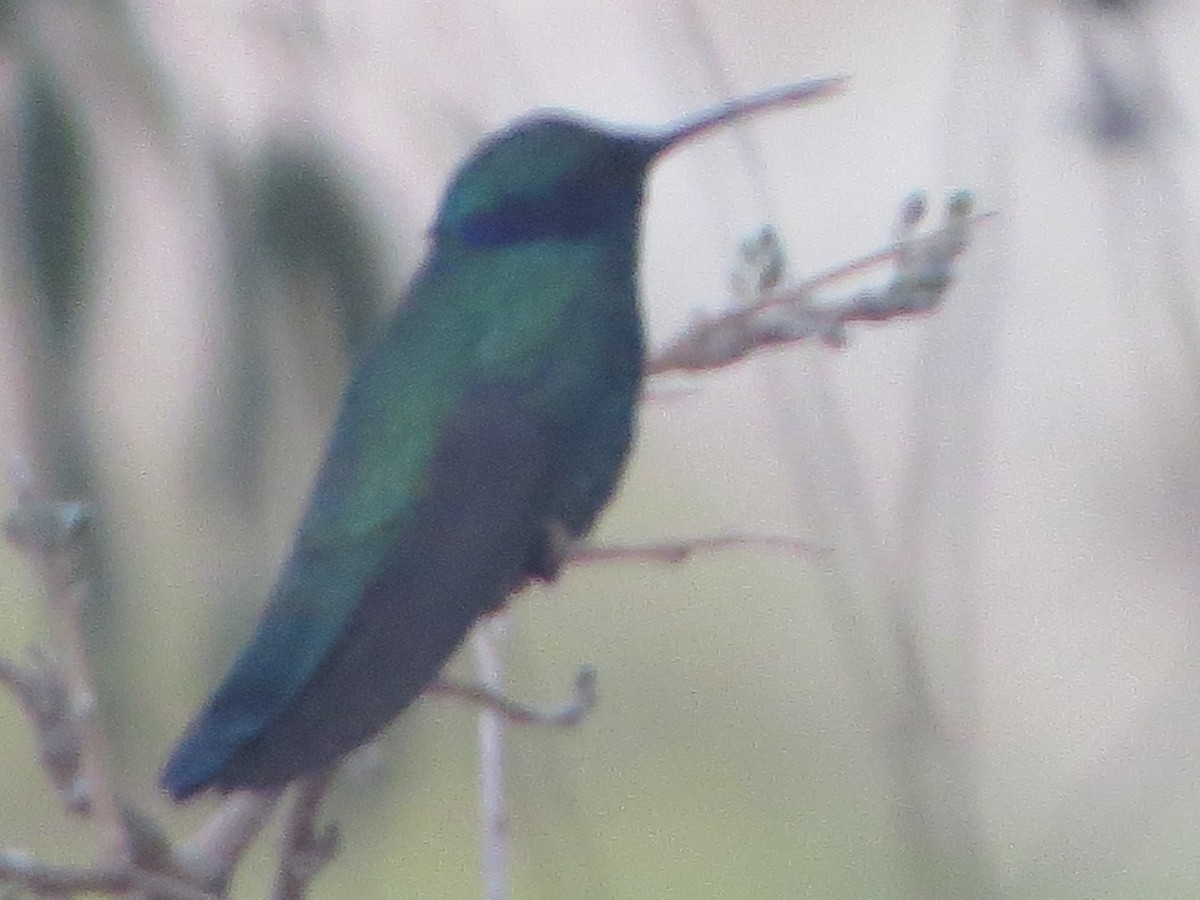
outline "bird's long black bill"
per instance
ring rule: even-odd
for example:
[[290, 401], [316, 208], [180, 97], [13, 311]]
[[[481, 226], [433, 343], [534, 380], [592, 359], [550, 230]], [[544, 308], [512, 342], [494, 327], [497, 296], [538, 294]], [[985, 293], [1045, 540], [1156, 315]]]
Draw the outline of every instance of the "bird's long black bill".
[[730, 121], [773, 108], [793, 107], [819, 101], [840, 93], [849, 81], [849, 76], [832, 76], [812, 79], [729, 100], [715, 107], [687, 119], [662, 137], [656, 153], [661, 153], [696, 136], [724, 125]]

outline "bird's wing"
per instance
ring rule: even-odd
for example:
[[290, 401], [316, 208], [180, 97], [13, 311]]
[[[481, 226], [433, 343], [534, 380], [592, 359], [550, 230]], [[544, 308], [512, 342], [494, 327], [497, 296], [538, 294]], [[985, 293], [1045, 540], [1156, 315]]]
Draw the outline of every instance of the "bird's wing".
[[276, 784], [329, 763], [377, 731], [422, 690], [479, 615], [498, 605], [523, 580], [525, 564], [545, 534], [539, 513], [549, 459], [545, 430], [516, 387], [497, 380], [474, 381], [465, 391], [444, 383], [439, 401], [422, 407], [413, 394], [427, 388], [386, 371], [397, 363], [384, 358], [347, 392], [334, 436], [291, 555], [256, 632], [167, 765], [162, 784], [179, 799], [208, 785]]

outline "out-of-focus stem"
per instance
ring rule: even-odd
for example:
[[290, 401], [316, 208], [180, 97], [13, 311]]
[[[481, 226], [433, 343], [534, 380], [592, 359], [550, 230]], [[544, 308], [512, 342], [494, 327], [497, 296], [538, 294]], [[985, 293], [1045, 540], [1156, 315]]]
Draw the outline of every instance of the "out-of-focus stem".
[[[481, 872], [486, 900], [505, 900], [508, 896], [508, 815], [504, 785], [503, 760], [505, 716], [497, 710], [486, 705], [480, 712], [478, 726], [480, 753], [481, 836]], [[503, 611], [479, 623], [472, 640], [478, 680], [486, 690], [499, 694], [504, 688], [504, 646], [508, 628], [508, 614]]]

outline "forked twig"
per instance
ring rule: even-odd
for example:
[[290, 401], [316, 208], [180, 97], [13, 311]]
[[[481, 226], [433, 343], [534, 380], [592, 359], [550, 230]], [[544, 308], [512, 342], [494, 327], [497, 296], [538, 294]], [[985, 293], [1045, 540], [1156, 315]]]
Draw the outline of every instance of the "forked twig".
[[[55, 645], [62, 670], [45, 678], [46, 685], [59, 678], [65, 694], [65, 715], [34, 721], [35, 728], [56, 725], [38, 735], [41, 747], [52, 745], [61, 760], [77, 753], [78, 774], [65, 794], [68, 810], [89, 815], [95, 824], [101, 862], [114, 865], [130, 859], [131, 847], [110, 777], [107, 741], [100, 722], [93, 675], [87, 653], [82, 611], [89, 587], [79, 573], [79, 542], [89, 519], [83, 504], [43, 500], [28, 469], [15, 460], [10, 474], [18, 505], [5, 522], [6, 537], [33, 560], [47, 593]], [[62, 770], [51, 778], [65, 778]]]
[[426, 691], [429, 695], [450, 698], [486, 707], [496, 712], [512, 723], [522, 725], [564, 728], [576, 726], [593, 710], [597, 702], [595, 670], [589, 666], [581, 666], [576, 675], [573, 697], [558, 708], [542, 710], [517, 702], [499, 692], [477, 684], [468, 684], [446, 679], [440, 679], [430, 684]]
[[340, 841], [338, 828], [331, 823], [319, 832], [315, 826], [321, 803], [333, 777], [332, 770], [302, 779], [296, 784], [291, 806], [284, 820], [280, 844], [280, 854], [272, 900], [302, 900], [311, 882], [336, 854]]
[[[930, 234], [917, 234], [916, 227], [926, 214], [923, 199], [908, 198], [902, 208], [895, 242], [884, 249], [792, 285], [777, 286], [782, 274], [782, 260], [764, 257], [761, 275], [765, 282], [734, 287], [753, 301], [716, 317], [701, 320], [652, 356], [646, 368], [647, 375], [715, 370], [732, 364], [761, 349], [815, 338], [830, 346], [842, 347], [847, 343], [846, 325], [853, 322], [868, 322], [929, 313], [942, 303], [953, 276], [953, 261], [967, 248], [971, 227], [995, 213], [972, 214], [972, 200], [968, 192], [957, 192], [948, 201], [943, 224]], [[884, 287], [863, 291], [847, 299], [834, 302], [813, 302], [816, 291], [858, 273], [889, 261], [895, 264], [895, 275]], [[756, 243], [777, 240], [770, 228], [748, 244], [749, 250], [760, 251]]]

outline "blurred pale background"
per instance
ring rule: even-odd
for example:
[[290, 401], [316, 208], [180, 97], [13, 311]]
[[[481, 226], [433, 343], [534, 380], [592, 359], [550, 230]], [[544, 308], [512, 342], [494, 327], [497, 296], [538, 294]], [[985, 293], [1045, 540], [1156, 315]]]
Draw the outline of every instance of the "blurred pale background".
[[[598, 537], [623, 543], [739, 531], [797, 535], [835, 551], [814, 560], [754, 550], [721, 551], [677, 567], [638, 563], [580, 568], [517, 602], [510, 688], [517, 697], [556, 702], [583, 661], [599, 668], [601, 707], [577, 730], [512, 732], [509, 767], [515, 897], [1193, 897], [1200, 893], [1200, 541], [1200, 335], [1196, 328], [1197, 91], [1196, 4], [978, 3], [319, 2], [39, 2], [2, 5], [0, 96], [5, 118], [0, 356], [0, 450], [25, 453], [62, 491], [85, 490], [102, 511], [102, 586], [91, 623], [124, 792], [184, 835], [206, 806], [175, 811], [153, 790], [156, 771], [179, 730], [243, 640], [284, 552], [353, 350], [375, 307], [388, 308], [415, 266], [445, 178], [480, 135], [530, 108], [554, 105], [631, 127], [661, 124], [722, 97], [820, 73], [851, 73], [849, 93], [817, 108], [771, 115], [670, 157], [654, 174], [643, 243], [643, 295], [652, 347], [728, 300], [736, 243], [769, 218], [781, 230], [796, 278], [880, 247], [907, 192], [968, 187], [998, 216], [981, 225], [945, 306], [931, 317], [852, 330], [848, 349], [802, 346], [680, 383], [644, 407], [637, 456]], [[426, 701], [348, 769], [330, 803], [346, 848], [316, 884], [315, 896], [478, 897], [474, 711]], [[48, 337], [23, 249], [32, 84], [46, 85], [80, 137], [87, 262], [68, 327]], [[26, 723], [9, 697], [0, 697], [0, 840], [64, 860], [87, 853], [86, 829], [62, 816], [33, 761]], [[16, 657], [45, 631], [36, 582], [23, 559], [0, 549], [0, 653]], [[271, 207], [332, 174], [347, 222], [327, 225], [345, 254], [328, 260], [288, 223], [325, 218], [328, 207]], [[260, 896], [266, 868], [244, 871], [233, 894]], [[1105, 96], [1109, 76], [1131, 95]]]

